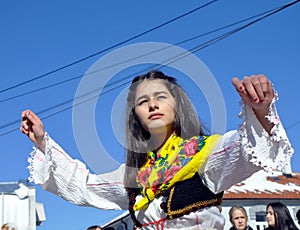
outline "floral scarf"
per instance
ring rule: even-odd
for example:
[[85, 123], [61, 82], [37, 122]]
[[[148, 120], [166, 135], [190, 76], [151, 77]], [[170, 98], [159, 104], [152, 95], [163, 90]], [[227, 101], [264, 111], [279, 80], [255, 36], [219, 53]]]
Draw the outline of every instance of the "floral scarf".
[[166, 142], [157, 156], [152, 152], [148, 152], [148, 159], [144, 166], [140, 168], [136, 178], [138, 185], [141, 189], [141, 193], [143, 198], [134, 205], [134, 211], [147, 208], [149, 203], [153, 201], [155, 197], [159, 197], [163, 191], [167, 190], [177, 182], [179, 181], [183, 181], [192, 177], [195, 173], [199, 171], [199, 168], [204, 166], [207, 159], [214, 147], [217, 141], [220, 137], [220, 135], [204, 136], [195, 136], [188, 140], [184, 140], [176, 135], [172, 135]]

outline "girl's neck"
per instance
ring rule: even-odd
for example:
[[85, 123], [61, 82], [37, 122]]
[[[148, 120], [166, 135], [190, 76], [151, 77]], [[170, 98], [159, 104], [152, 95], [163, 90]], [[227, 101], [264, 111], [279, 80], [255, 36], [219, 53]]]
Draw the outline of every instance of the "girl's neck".
[[169, 138], [174, 134], [173, 130], [172, 132], [159, 134], [152, 135], [152, 137], [153, 151], [154, 152], [157, 154], [159, 153], [161, 149]]

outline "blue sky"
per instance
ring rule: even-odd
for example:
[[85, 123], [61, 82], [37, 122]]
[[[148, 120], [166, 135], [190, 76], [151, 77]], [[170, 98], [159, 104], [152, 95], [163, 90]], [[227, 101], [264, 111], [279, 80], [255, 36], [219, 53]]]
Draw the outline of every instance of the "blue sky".
[[[60, 143], [71, 156], [84, 161], [85, 156], [78, 150], [73, 133], [72, 110], [58, 111], [68, 107], [73, 107], [71, 103], [58, 107], [61, 103], [73, 99], [83, 74], [100, 58], [119, 48], [130, 44], [152, 42], [167, 43], [173, 45], [180, 43], [180, 48], [189, 50], [244, 24], [242, 24], [187, 42], [181, 43], [185, 40], [214, 30], [289, 3], [283, 0], [273, 1], [261, 1], [257, 0], [247, 1], [216, 1], [208, 6], [113, 49], [109, 50], [57, 72], [34, 81], [32, 79], [103, 50], [159, 25], [200, 6], [207, 2], [201, 1], [135, 1], [69, 1], [62, 2], [57, 0], [45, 2], [0, 1], [0, 26], [1, 30], [0, 45], [1, 78], [0, 97], [1, 109], [0, 137], [1, 155], [0, 182], [15, 181], [28, 178], [27, 157], [33, 145], [18, 130], [21, 111], [29, 108], [36, 112], [48, 110], [44, 115], [54, 115], [44, 120], [45, 128], [56, 141]], [[300, 35], [299, 26], [300, 16], [298, 3], [224, 39], [196, 52], [195, 55], [204, 62], [215, 78], [222, 92], [226, 109], [226, 130], [236, 129], [241, 122], [237, 117], [239, 110], [239, 99], [231, 84], [231, 78], [260, 73], [264, 73], [270, 78], [279, 94], [278, 111], [295, 150], [295, 154], [292, 160], [293, 171], [300, 172], [300, 157], [298, 153], [300, 146], [298, 139], [300, 124], [298, 103], [299, 99], [299, 85]], [[102, 224], [116, 216], [119, 212], [98, 210], [93, 208], [79, 207], [69, 203], [56, 196], [44, 191], [37, 185], [37, 201], [44, 203], [47, 219], [38, 229], [66, 229], [83, 230], [94, 224]], [[97, 103], [96, 114], [96, 126], [100, 137], [113, 158], [118, 162], [122, 162], [124, 158], [124, 151], [114, 138], [110, 120], [112, 104], [128, 85], [107, 92]], [[210, 127], [209, 108], [201, 92], [192, 86], [189, 80], [173, 69], [165, 68], [168, 73], [178, 74], [179, 81], [190, 95], [204, 122]], [[145, 66], [139, 65], [120, 72], [115, 78], [116, 80], [143, 70]], [[52, 87], [48, 86], [67, 79], [66, 83]], [[23, 94], [43, 87], [47, 89], [24, 95]], [[1, 91], [27, 81], [31, 81], [6, 91]], [[97, 156], [93, 159], [97, 162]]]

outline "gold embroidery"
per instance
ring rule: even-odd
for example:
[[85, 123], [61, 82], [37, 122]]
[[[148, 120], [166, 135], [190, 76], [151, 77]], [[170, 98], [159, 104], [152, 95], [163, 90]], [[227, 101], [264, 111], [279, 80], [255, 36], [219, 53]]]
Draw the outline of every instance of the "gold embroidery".
[[[210, 204], [218, 202], [219, 202], [221, 206], [222, 202], [222, 199], [215, 198], [210, 200], [196, 202], [196, 203], [186, 206], [184, 208], [172, 211], [171, 208], [171, 204], [175, 188], [176, 187], [173, 187], [170, 192], [170, 194], [167, 205], [168, 210], [167, 214], [169, 218], [169, 219], [173, 219], [173, 215], [176, 215], [181, 214], [185, 212], [189, 211], [196, 207], [199, 209], [200, 207], [204, 207]], [[221, 210], [221, 207], [220, 208]]]

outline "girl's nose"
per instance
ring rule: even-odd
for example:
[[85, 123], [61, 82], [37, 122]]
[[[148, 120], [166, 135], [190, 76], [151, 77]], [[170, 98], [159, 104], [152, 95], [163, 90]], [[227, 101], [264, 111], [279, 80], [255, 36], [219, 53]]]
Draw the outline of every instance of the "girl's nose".
[[159, 108], [159, 106], [157, 102], [158, 101], [154, 99], [150, 99], [148, 104], [149, 106], [149, 111], [152, 111]]

